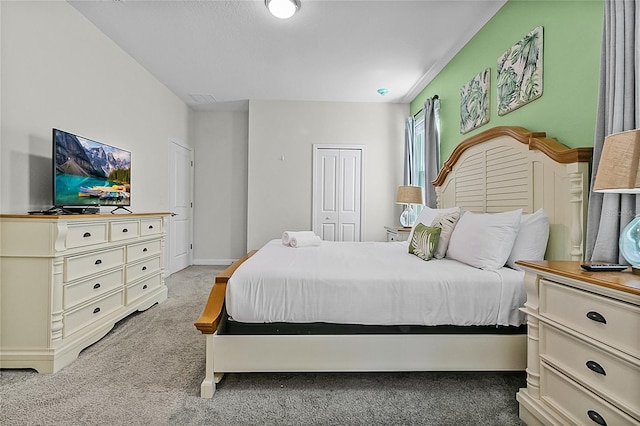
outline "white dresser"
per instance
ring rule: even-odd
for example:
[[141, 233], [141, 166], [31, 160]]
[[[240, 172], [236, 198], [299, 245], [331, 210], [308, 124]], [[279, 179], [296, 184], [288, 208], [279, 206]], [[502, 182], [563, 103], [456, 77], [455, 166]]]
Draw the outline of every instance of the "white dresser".
[[55, 372], [75, 360], [81, 350], [100, 339], [112, 329], [115, 323], [135, 311], [144, 310], [166, 299], [167, 289], [164, 283], [164, 251], [167, 213], [152, 214], [39, 216], [33, 215], [0, 215], [0, 368], [33, 368], [42, 373]]
[[520, 405], [520, 418], [529, 425], [640, 425], [640, 276], [631, 274], [630, 270], [623, 272], [588, 272], [581, 269], [578, 261], [541, 261], [537, 262], [516, 262], [526, 271], [525, 280], [527, 301], [523, 310], [528, 316], [528, 342], [527, 387], [519, 390], [516, 397]]

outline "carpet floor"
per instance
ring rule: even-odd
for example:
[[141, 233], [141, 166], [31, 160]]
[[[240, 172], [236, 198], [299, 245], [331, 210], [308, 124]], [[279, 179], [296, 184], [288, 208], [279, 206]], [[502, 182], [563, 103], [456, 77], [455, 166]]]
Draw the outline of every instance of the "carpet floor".
[[217, 270], [213, 267], [192, 266], [167, 278], [169, 296], [166, 301], [145, 311], [133, 314], [118, 323], [107, 336], [84, 350], [76, 361], [54, 374], [42, 375], [32, 370], [0, 370], [0, 424], [5, 426], [24, 425], [444, 425], [521, 425], [515, 395], [519, 388], [526, 386], [525, 373], [461, 372], [359, 373], [267, 373], [227, 374], [219, 384], [213, 399], [200, 399], [199, 394], [204, 372], [205, 339], [192, 325], [201, 313]]

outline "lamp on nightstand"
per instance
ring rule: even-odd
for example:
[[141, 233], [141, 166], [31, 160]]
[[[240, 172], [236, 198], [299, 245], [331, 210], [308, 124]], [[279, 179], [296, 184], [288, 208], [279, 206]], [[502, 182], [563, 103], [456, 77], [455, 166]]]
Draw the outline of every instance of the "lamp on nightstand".
[[414, 204], [423, 204], [422, 193], [422, 188], [415, 186], [400, 186], [398, 189], [396, 199], [396, 204], [405, 204], [405, 208], [400, 217], [400, 222], [403, 227], [411, 227], [415, 222], [416, 218], [416, 214], [411, 205]]
[[[640, 194], [640, 129], [611, 134], [606, 137], [598, 167], [594, 187], [594, 192], [629, 194]], [[637, 216], [626, 226], [619, 238], [619, 246], [621, 254], [632, 266], [632, 272], [640, 275], [640, 215]]]

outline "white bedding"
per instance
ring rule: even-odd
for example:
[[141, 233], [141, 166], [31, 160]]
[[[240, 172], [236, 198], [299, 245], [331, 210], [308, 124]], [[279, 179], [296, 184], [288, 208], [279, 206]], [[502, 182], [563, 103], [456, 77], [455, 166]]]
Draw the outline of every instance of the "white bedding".
[[319, 247], [295, 248], [287, 247], [278, 239], [269, 242], [235, 271], [228, 283], [226, 293], [226, 310], [235, 321], [251, 323], [289, 322], [300, 323], [318, 322], [375, 325], [522, 325], [526, 318], [518, 309], [527, 300], [523, 282], [524, 273], [506, 267], [493, 272], [478, 269], [450, 259], [425, 261], [408, 253], [407, 242], [335, 242], [323, 241]]

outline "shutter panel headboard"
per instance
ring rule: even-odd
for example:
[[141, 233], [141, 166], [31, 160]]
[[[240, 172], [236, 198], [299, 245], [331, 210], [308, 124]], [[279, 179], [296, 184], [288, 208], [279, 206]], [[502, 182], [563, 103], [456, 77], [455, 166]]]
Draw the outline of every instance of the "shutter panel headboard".
[[489, 129], [460, 143], [443, 166], [434, 183], [440, 208], [458, 206], [464, 210], [493, 213], [522, 208], [524, 213], [531, 213], [542, 207], [550, 217], [550, 236], [546, 254], [546, 259], [561, 260], [583, 260], [589, 179], [589, 164], [592, 154], [592, 148], [569, 148], [539, 132], [535, 133], [521, 127], [502, 126]]

